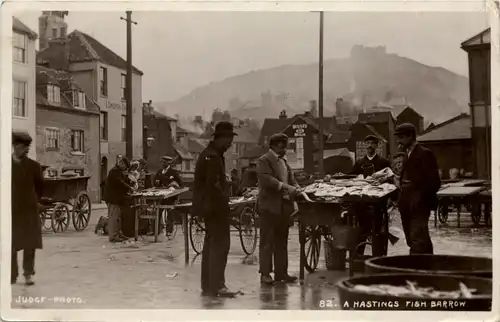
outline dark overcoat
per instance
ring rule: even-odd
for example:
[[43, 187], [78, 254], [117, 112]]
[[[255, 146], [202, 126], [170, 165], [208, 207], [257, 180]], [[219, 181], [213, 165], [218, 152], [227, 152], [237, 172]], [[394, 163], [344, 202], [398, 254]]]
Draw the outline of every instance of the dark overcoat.
[[372, 164], [374, 167], [374, 171], [377, 172], [391, 166], [390, 162], [386, 159], [376, 154], [372, 160], [368, 159], [367, 155], [356, 161], [354, 165], [351, 173], [357, 175], [363, 174], [363, 166]]
[[12, 160], [11, 200], [12, 204], [12, 249], [16, 251], [26, 249], [41, 249], [42, 245], [41, 224], [38, 205], [42, 196], [43, 188], [43, 178], [42, 169], [39, 163], [29, 158], [25, 158], [19, 162]]

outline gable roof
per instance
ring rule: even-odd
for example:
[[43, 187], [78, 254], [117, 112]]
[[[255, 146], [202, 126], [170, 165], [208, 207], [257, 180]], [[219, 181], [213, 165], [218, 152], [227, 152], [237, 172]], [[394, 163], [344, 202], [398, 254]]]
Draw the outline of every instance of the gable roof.
[[[94, 101], [79, 87], [70, 74], [64, 71], [58, 71], [40, 66], [36, 66], [36, 104], [49, 107], [66, 108], [81, 111], [86, 111], [95, 114], [99, 114], [100, 110], [98, 104]], [[85, 101], [86, 109], [84, 110], [75, 108], [73, 105], [72, 97], [70, 97], [68, 91], [77, 90], [85, 93]], [[55, 104], [47, 100], [46, 93], [46, 85], [57, 85], [60, 89], [60, 104]]]
[[[97, 40], [89, 35], [77, 30], [75, 30], [67, 36], [68, 43], [69, 57], [70, 64], [72, 62], [99, 61], [123, 70], [127, 69], [127, 61]], [[37, 57], [37, 63], [40, 64], [47, 62], [53, 53], [50, 47], [48, 47], [38, 52]], [[133, 66], [132, 68], [134, 73], [141, 75], [143, 75], [143, 72]]]
[[178, 143], [174, 143], [173, 146], [174, 149], [182, 160], [193, 160], [195, 159], [193, 155], [189, 152], [188, 148]]
[[420, 118], [423, 118], [423, 116], [415, 110], [409, 106], [408, 106], [402, 110], [397, 116], [396, 118], [398, 119], [403, 115], [408, 114], [408, 113], [416, 115]]
[[18, 18], [14, 17], [13, 18], [13, 31], [14, 31], [25, 34], [30, 38], [32, 39], [36, 39], [37, 38], [37, 34], [33, 31], [20, 20]]
[[269, 137], [272, 135], [276, 133], [280, 133], [294, 121], [293, 118], [286, 118], [282, 119], [276, 118], [266, 118], [263, 123], [258, 141], [260, 145], [264, 144], [264, 139], [265, 137]]
[[455, 140], [471, 139], [471, 124], [470, 117], [467, 113], [463, 113], [455, 117], [439, 124], [423, 132], [417, 139], [420, 142], [436, 141]]
[[468, 47], [480, 45], [489, 45], [491, 42], [491, 28], [487, 28], [487, 29], [461, 43], [461, 48], [464, 49]]
[[385, 123], [390, 122], [388, 121], [392, 119], [394, 122], [393, 114], [389, 111], [375, 111], [371, 112], [367, 111], [366, 113], [360, 113], [358, 116], [358, 122], [359, 122], [363, 124], [370, 123]]
[[187, 150], [191, 153], [200, 153], [205, 149], [205, 145], [201, 143], [201, 140], [193, 139], [189, 138], [187, 141], [188, 145]]

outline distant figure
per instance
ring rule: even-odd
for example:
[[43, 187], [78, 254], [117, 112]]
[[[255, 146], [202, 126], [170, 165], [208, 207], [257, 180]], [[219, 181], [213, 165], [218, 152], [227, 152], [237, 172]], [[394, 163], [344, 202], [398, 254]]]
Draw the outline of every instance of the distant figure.
[[457, 168], [453, 168], [449, 170], [449, 178], [453, 180], [455, 180], [459, 178], [459, 170]]
[[[161, 188], [168, 188], [172, 187], [177, 188], [181, 188], [183, 184], [181, 177], [179, 173], [174, 167], [175, 159], [169, 156], [162, 156], [161, 159], [161, 164], [162, 168], [156, 174], [154, 180], [154, 187]], [[173, 232], [174, 224], [174, 219], [168, 212], [165, 225], [165, 232], [167, 235]], [[177, 198], [170, 198], [170, 199], [163, 201], [161, 205], [172, 205], [176, 202]], [[162, 225], [161, 220], [157, 222], [159, 226], [158, 231], [162, 232]], [[161, 210], [162, 214], [165, 210]]]
[[44, 179], [42, 173], [42, 169], [39, 163], [27, 157], [32, 142], [32, 138], [29, 134], [22, 132], [14, 132], [12, 135], [12, 156], [11, 185], [12, 219], [11, 234], [12, 238], [11, 253], [11, 284], [16, 284], [18, 276], [18, 266], [17, 255], [18, 251], [23, 250], [23, 266], [25, 282], [26, 285], [33, 285], [34, 282], [32, 278], [35, 273], [35, 255], [36, 249], [42, 249], [42, 243], [41, 224], [39, 214], [39, 204], [42, 196]]
[[246, 189], [249, 188], [256, 188], [258, 185], [258, 181], [257, 166], [255, 162], [252, 162], [243, 174], [242, 180], [239, 191], [242, 192]]
[[231, 186], [231, 196], [237, 196], [239, 192], [239, 184], [240, 184], [238, 176], [238, 170], [236, 169], [232, 169], [230, 174]]

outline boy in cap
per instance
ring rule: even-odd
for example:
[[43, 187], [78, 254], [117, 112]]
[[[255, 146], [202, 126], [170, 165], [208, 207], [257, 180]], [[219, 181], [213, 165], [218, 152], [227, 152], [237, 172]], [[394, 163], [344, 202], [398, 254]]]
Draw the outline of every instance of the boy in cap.
[[41, 224], [39, 216], [39, 205], [43, 190], [43, 178], [41, 165], [27, 156], [32, 142], [32, 138], [28, 133], [22, 132], [13, 132], [12, 137], [12, 168], [11, 172], [12, 176], [11, 186], [12, 214], [12, 221], [11, 234], [12, 238], [11, 261], [11, 284], [15, 284], [18, 276], [18, 269], [17, 252], [23, 249], [23, 265], [25, 284], [30, 285], [34, 284], [32, 277], [35, 273], [35, 255], [36, 249], [42, 249], [42, 245]]
[[[289, 138], [283, 133], [271, 135], [269, 142], [269, 151], [259, 158], [257, 167], [259, 191], [258, 200], [258, 210], [260, 217], [260, 243], [259, 250], [261, 283], [270, 285], [279, 282], [292, 283], [296, 281], [297, 277], [288, 275], [288, 251], [287, 247], [289, 231], [290, 215], [295, 212], [293, 198], [300, 193], [299, 188], [292, 171], [286, 160], [286, 152]], [[273, 270], [273, 257], [274, 259], [274, 280], [270, 274]]]
[[410, 248], [410, 254], [433, 254], [433, 246], [429, 234], [428, 223], [431, 211], [436, 209], [437, 205], [437, 193], [441, 184], [437, 162], [433, 152], [417, 143], [416, 138], [416, 129], [412, 124], [406, 123], [399, 125], [396, 129], [395, 134], [399, 147], [405, 151], [405, 155], [400, 183], [400, 194], [398, 204], [407, 243]]
[[108, 236], [110, 242], [122, 242], [128, 239], [123, 234], [121, 230], [121, 225], [122, 207], [127, 206], [128, 193], [134, 190], [134, 188], [126, 175], [126, 173], [130, 166], [130, 162], [126, 157], [122, 157], [117, 160], [117, 164], [111, 169], [108, 175], [105, 186], [104, 197], [108, 207]]
[[226, 179], [224, 153], [229, 149], [236, 134], [231, 123], [227, 122], [220, 122], [215, 127], [213, 139], [198, 157], [195, 170], [193, 192], [193, 215], [204, 219], [206, 230], [204, 245], [202, 255], [201, 282], [203, 295], [211, 296], [234, 297], [236, 293], [229, 291], [225, 284], [225, 271], [230, 245], [230, 221], [229, 216], [230, 210], [229, 206], [230, 186]]

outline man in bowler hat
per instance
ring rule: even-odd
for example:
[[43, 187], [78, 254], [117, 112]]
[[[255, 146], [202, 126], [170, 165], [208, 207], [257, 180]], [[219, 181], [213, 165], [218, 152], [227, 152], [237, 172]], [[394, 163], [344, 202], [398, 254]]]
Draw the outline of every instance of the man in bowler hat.
[[410, 248], [410, 254], [433, 254], [433, 247], [429, 232], [428, 223], [431, 211], [436, 209], [437, 205], [437, 192], [441, 185], [439, 174], [438, 165], [434, 153], [416, 142], [416, 128], [412, 124], [406, 123], [399, 125], [396, 129], [395, 134], [399, 147], [404, 150], [405, 155], [403, 163], [400, 186], [400, 194], [398, 204], [407, 244]]
[[43, 190], [43, 177], [41, 165], [32, 159], [28, 158], [28, 154], [32, 140], [31, 136], [27, 133], [23, 132], [13, 132], [12, 137], [12, 168], [11, 172], [12, 176], [11, 183], [12, 221], [11, 234], [12, 238], [11, 259], [11, 284], [16, 284], [18, 276], [18, 251], [23, 250], [23, 271], [26, 285], [34, 285], [33, 276], [35, 273], [35, 255], [36, 249], [42, 249], [42, 243], [41, 224], [39, 214], [39, 205]]
[[229, 216], [230, 210], [229, 206], [230, 186], [226, 178], [224, 154], [230, 147], [236, 134], [231, 123], [227, 122], [221, 122], [216, 125], [212, 140], [199, 156], [196, 165], [194, 178], [193, 197], [193, 215], [203, 218], [206, 228], [206, 232], [202, 256], [201, 281], [202, 295], [207, 296], [234, 297], [236, 293], [229, 291], [225, 284], [225, 271], [230, 245], [230, 220]]
[[[258, 202], [258, 209], [260, 217], [260, 238], [259, 255], [261, 280], [262, 284], [273, 284], [277, 282], [294, 283], [298, 277], [288, 275], [288, 251], [287, 247], [288, 241], [290, 216], [294, 211], [293, 198], [300, 193], [299, 188], [291, 169], [286, 160], [286, 152], [289, 138], [284, 134], [280, 133], [270, 137], [269, 144], [270, 150], [259, 158], [257, 167], [259, 191]], [[274, 280], [270, 275], [273, 270], [273, 258], [274, 260]]]

